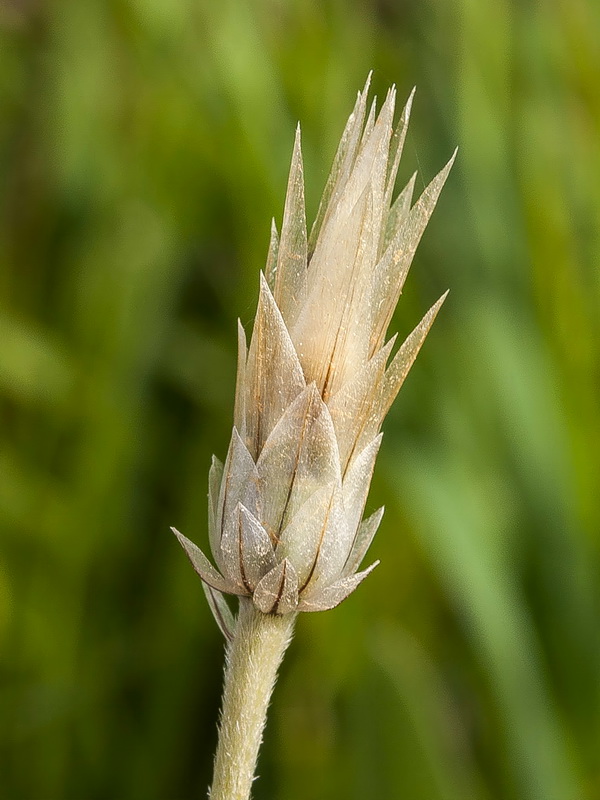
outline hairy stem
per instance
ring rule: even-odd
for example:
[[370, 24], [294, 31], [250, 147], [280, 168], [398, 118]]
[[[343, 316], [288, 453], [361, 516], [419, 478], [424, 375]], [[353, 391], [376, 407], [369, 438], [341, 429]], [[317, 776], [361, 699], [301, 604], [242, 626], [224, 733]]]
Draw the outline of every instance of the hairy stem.
[[248, 599], [242, 597], [234, 638], [227, 651], [222, 710], [218, 745], [215, 760], [213, 783], [209, 795], [211, 800], [248, 800], [252, 784], [269, 702], [275, 683], [278, 669], [286, 649], [292, 638], [295, 614], [281, 616], [264, 614], [256, 609]]

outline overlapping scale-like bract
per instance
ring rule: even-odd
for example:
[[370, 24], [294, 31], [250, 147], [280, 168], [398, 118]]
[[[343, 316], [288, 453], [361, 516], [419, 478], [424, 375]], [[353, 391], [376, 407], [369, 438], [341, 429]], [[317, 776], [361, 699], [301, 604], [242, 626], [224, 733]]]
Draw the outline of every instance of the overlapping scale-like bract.
[[330, 609], [346, 598], [376, 565], [358, 571], [380, 523], [384, 509], [361, 521], [381, 437], [380, 427], [409, 370], [446, 295], [439, 299], [392, 357], [395, 337], [385, 343], [385, 336], [415, 252], [453, 162], [454, 156], [411, 207], [415, 175], [392, 203], [392, 195], [414, 95], [413, 91], [394, 130], [395, 89], [391, 89], [377, 117], [374, 102], [367, 117], [368, 80], [344, 130], [313, 228], [307, 235], [300, 133], [297, 129], [280, 238], [273, 222], [265, 275], [261, 275], [258, 311], [248, 348], [243, 328], [239, 325], [237, 382], [233, 432], [225, 464], [214, 458], [209, 477], [209, 539], [217, 570], [192, 542], [174, 531], [204, 583], [209, 604], [224, 634], [230, 638], [234, 621], [221, 593], [249, 596], [262, 612], [279, 614]]

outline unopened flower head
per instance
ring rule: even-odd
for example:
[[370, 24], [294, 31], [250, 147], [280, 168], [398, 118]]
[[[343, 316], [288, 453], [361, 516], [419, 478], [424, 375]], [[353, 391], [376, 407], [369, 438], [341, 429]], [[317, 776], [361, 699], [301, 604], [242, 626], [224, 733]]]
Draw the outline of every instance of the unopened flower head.
[[193, 543], [175, 531], [203, 582], [216, 617], [228, 635], [228, 609], [220, 593], [249, 596], [263, 613], [325, 610], [337, 605], [352, 592], [376, 564], [357, 572], [381, 521], [383, 509], [361, 520], [381, 439], [380, 427], [412, 364], [445, 297], [440, 298], [393, 356], [395, 337], [386, 342], [386, 333], [414, 254], [452, 164], [454, 156], [411, 206], [415, 175], [392, 203], [392, 196], [414, 91], [394, 129], [395, 88], [390, 90], [377, 116], [374, 101], [367, 115], [368, 81], [347, 122], [312, 230], [307, 235], [300, 133], [297, 129], [280, 237], [273, 225], [265, 274], [261, 274], [258, 310], [249, 347], [240, 323], [234, 427], [225, 465], [214, 458], [209, 477], [209, 540], [218, 571]]

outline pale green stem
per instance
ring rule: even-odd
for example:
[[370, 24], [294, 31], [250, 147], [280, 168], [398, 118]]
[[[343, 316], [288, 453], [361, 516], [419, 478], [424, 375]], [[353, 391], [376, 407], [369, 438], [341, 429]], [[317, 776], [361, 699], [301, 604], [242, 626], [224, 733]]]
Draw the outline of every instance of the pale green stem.
[[248, 599], [242, 597], [234, 638], [227, 651], [219, 740], [215, 760], [213, 783], [209, 794], [210, 800], [249, 800], [269, 702], [276, 679], [278, 669], [286, 649], [291, 640], [296, 615], [266, 615], [256, 609]]

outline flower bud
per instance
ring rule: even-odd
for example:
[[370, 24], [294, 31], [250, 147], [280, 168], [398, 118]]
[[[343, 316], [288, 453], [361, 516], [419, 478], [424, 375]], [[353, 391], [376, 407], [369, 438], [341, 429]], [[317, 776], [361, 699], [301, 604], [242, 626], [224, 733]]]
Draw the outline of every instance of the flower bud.
[[261, 275], [258, 309], [249, 348], [242, 328], [239, 324], [237, 381], [233, 433], [224, 465], [214, 458], [209, 477], [209, 539], [217, 570], [192, 542], [174, 531], [206, 586], [212, 609], [226, 635], [231, 635], [231, 614], [220, 593], [249, 596], [262, 612], [279, 614], [330, 609], [345, 599], [377, 564], [358, 570], [381, 521], [383, 508], [361, 522], [381, 437], [380, 427], [411, 366], [446, 295], [439, 299], [392, 357], [395, 337], [386, 343], [385, 336], [416, 249], [455, 157], [445, 166], [411, 207], [414, 176], [392, 203], [392, 195], [410, 113], [413, 91], [394, 130], [395, 89], [390, 90], [377, 118], [374, 102], [367, 116], [368, 80], [345, 127], [313, 228], [307, 235], [299, 127], [296, 134], [280, 238], [273, 223], [265, 276]]

